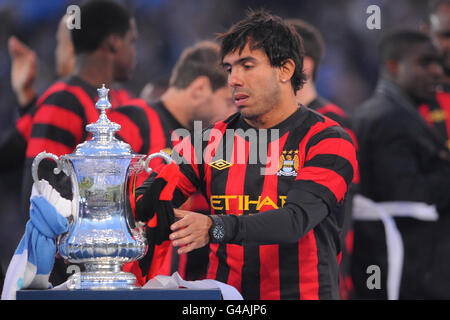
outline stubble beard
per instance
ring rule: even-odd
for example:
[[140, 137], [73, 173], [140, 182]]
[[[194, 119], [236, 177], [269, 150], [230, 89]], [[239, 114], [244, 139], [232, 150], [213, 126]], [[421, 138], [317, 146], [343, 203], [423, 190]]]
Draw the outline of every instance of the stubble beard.
[[269, 85], [269, 90], [261, 91], [264, 92], [260, 96], [255, 102], [253, 108], [249, 108], [247, 107], [240, 110], [241, 115], [246, 119], [255, 122], [260, 122], [260, 120], [264, 120], [264, 116], [267, 114], [279, 105], [280, 97], [280, 89], [278, 83], [274, 82], [270, 87]]

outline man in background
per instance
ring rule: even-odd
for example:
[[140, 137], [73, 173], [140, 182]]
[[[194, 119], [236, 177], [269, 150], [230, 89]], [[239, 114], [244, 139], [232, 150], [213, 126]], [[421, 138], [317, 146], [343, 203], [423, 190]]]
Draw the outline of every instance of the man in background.
[[429, 5], [429, 11], [427, 19], [423, 29], [428, 33], [439, 50], [441, 57], [443, 73], [442, 81], [436, 93], [436, 103], [428, 104], [424, 104], [420, 106], [419, 111], [430, 126], [434, 127], [445, 140], [450, 150], [450, 0], [440, 0], [438, 1], [431, 1]]
[[[394, 273], [388, 273], [388, 268], [394, 262], [388, 260], [387, 247], [392, 245], [385, 240], [385, 235], [388, 231], [381, 221], [355, 221], [354, 252], [352, 259], [352, 276], [355, 289], [355, 297], [365, 299], [385, 299], [389, 297], [404, 299], [424, 299], [431, 298], [446, 299], [450, 297], [449, 282], [443, 276], [450, 266], [449, 252], [441, 253], [436, 250], [442, 246], [440, 238], [449, 233], [445, 228], [450, 208], [448, 193], [450, 186], [450, 156], [445, 141], [433, 127], [429, 126], [421, 116], [418, 109], [423, 104], [434, 104], [438, 86], [441, 80], [442, 70], [438, 51], [426, 34], [411, 30], [402, 30], [389, 33], [384, 36], [379, 45], [380, 67], [380, 78], [373, 96], [356, 110], [353, 123], [359, 146], [359, 161], [361, 173], [360, 194], [379, 206], [381, 203], [407, 201], [412, 206], [405, 217], [396, 216], [397, 211], [391, 213], [394, 222], [401, 235], [404, 249], [403, 265], [400, 267], [401, 279], [393, 279]], [[372, 265], [379, 266], [381, 273], [381, 285], [377, 290], [371, 290], [367, 285], [367, 268]], [[425, 217], [414, 209], [435, 205], [437, 213]], [[391, 292], [388, 297], [387, 288], [396, 288], [387, 283], [388, 276], [391, 283], [399, 282], [398, 292]], [[399, 257], [398, 252], [392, 256]]]

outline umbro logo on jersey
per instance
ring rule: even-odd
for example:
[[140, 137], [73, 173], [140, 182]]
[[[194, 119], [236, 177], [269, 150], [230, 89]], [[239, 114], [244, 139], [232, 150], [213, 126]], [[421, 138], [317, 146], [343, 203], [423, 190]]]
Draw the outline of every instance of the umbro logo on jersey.
[[232, 163], [230, 163], [222, 159], [218, 160], [217, 160], [209, 164], [212, 167], [216, 169], [221, 170], [228, 168], [232, 166]]

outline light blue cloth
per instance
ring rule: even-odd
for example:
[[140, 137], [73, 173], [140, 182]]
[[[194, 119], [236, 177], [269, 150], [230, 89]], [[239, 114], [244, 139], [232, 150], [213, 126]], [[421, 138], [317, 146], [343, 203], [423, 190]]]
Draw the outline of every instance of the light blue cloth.
[[31, 198], [30, 213], [30, 219], [27, 223], [25, 232], [17, 248], [8, 268], [5, 279], [1, 300], [16, 298], [16, 291], [25, 288], [29, 288], [46, 289], [52, 287], [48, 280], [53, 266], [56, 253], [56, 238], [61, 234], [68, 231], [68, 222], [66, 218], [56, 210], [54, 206], [44, 197], [40, 196], [34, 196]]

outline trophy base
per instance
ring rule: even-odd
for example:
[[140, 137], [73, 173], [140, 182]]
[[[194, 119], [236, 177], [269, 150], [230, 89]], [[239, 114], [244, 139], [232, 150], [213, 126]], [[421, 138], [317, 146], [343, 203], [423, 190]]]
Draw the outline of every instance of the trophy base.
[[71, 290], [132, 290], [141, 288], [136, 285], [136, 277], [132, 273], [124, 272], [86, 272], [76, 273], [69, 277], [67, 284], [67, 288]]

